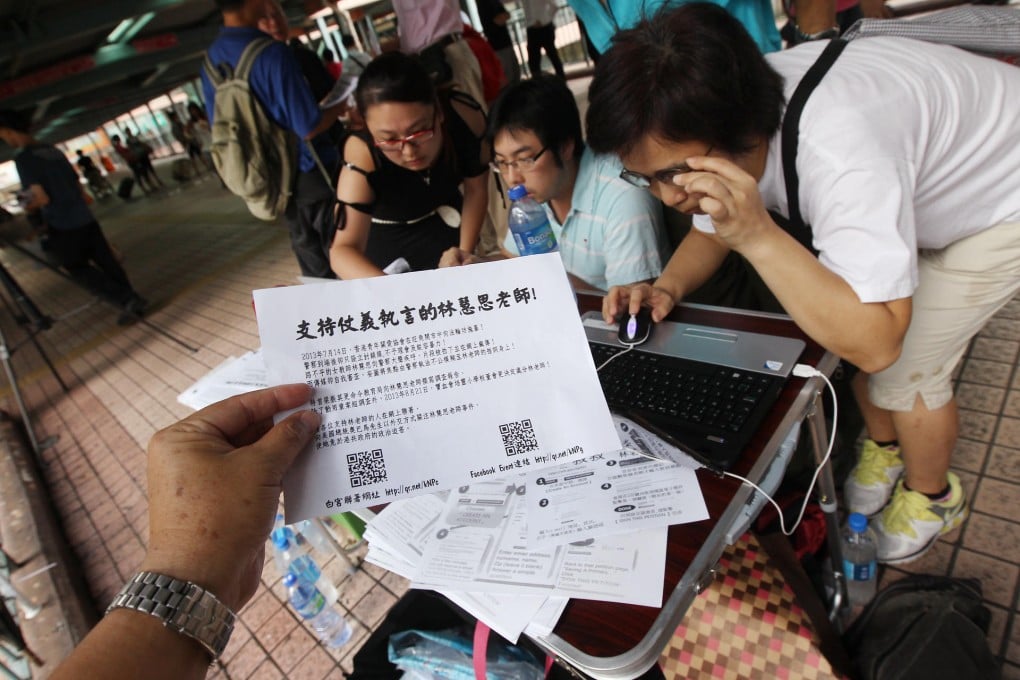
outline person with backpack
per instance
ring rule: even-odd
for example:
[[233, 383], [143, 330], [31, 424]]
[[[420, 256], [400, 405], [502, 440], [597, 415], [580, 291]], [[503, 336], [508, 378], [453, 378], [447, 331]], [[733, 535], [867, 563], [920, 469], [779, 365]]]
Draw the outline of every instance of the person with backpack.
[[[598, 63], [590, 90], [587, 129], [591, 149], [621, 155], [624, 179], [647, 188], [674, 209], [694, 215], [694, 224], [656, 283], [611, 289], [602, 309], [607, 322], [622, 310], [651, 306], [656, 321], [703, 281], [732, 249], [747, 259], [798, 326], [824, 347], [862, 370], [853, 382], [869, 437], [843, 491], [849, 510], [875, 516], [879, 562], [902, 563], [921, 557], [941, 535], [960, 525], [969, 512], [960, 480], [949, 469], [959, 427], [951, 375], [968, 345], [989, 318], [1020, 291], [1020, 117], [1003, 115], [1020, 101], [1020, 68], [949, 46], [892, 37], [813, 42], [763, 56], [739, 22], [717, 6], [699, 2], [663, 12], [618, 35]], [[787, 232], [767, 210], [789, 223]]]
[[[211, 128], [213, 161], [222, 180], [232, 192], [244, 198], [255, 216], [271, 221], [282, 214], [288, 224], [292, 248], [304, 276], [335, 278], [329, 266], [328, 251], [333, 232], [333, 183], [339, 158], [338, 150], [328, 136], [320, 135], [336, 121], [333, 110], [321, 110], [288, 46], [258, 29], [258, 24], [266, 15], [266, 0], [216, 0], [225, 24], [207, 52], [206, 66], [202, 70], [202, 86]], [[232, 133], [233, 128], [243, 132], [239, 136]]]
[[438, 91], [416, 58], [396, 51], [375, 58], [359, 77], [355, 98], [367, 129], [352, 132], [344, 145], [344, 164], [337, 187], [339, 227], [331, 251], [331, 261], [337, 276], [347, 279], [384, 275], [384, 269], [403, 258], [412, 270], [437, 269], [442, 253], [453, 246], [473, 253], [487, 212], [489, 155], [482, 141], [486, 120], [479, 103], [458, 91]]

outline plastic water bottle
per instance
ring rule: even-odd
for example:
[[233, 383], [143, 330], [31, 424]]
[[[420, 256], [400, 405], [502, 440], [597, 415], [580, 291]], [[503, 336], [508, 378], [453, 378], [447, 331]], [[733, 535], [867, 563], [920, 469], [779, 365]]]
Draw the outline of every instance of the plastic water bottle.
[[876, 537], [873, 531], [868, 525], [868, 518], [860, 513], [851, 513], [844, 530], [842, 543], [843, 569], [847, 585], [848, 596], [851, 607], [860, 607], [866, 604], [874, 597], [877, 587]]
[[301, 536], [316, 550], [328, 554], [331, 549], [330, 543], [325, 531], [317, 521], [309, 520], [303, 520], [297, 524], [298, 530]]
[[521, 256], [554, 252], [558, 250], [556, 239], [544, 208], [528, 196], [524, 185], [515, 185], [509, 189], [507, 194], [511, 201], [508, 225]]
[[274, 558], [277, 568], [284, 577], [288, 574], [292, 574], [301, 581], [313, 585], [326, 598], [327, 604], [331, 605], [337, 601], [339, 594], [335, 587], [323, 573], [312, 556], [298, 544], [296, 534], [287, 526], [282, 526], [273, 530], [270, 536], [274, 549]]
[[309, 623], [321, 641], [330, 648], [340, 648], [352, 637], [352, 628], [345, 618], [332, 606], [328, 604], [323, 594], [312, 584], [299, 579], [293, 572], [288, 572], [282, 581], [287, 589], [290, 603], [301, 617]]

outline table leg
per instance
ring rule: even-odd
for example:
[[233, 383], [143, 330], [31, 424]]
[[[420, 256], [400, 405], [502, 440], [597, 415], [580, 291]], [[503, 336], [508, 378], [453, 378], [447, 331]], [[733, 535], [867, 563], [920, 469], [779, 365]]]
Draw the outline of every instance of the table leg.
[[[842, 561], [838, 507], [831, 457], [822, 468], [817, 481], [818, 503], [825, 516], [827, 536], [832, 572], [833, 595], [829, 610], [829, 619], [840, 629], [845, 618], [841, 615], [847, 604], [845, 580], [842, 571]], [[808, 427], [812, 440], [812, 448], [815, 458], [816, 464], [821, 464], [828, 446], [827, 426], [825, 421], [820, 392], [816, 392], [806, 416]]]

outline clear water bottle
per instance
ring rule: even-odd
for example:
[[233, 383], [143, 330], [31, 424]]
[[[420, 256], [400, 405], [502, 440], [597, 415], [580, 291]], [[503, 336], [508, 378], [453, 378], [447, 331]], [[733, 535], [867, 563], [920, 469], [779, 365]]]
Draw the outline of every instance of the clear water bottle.
[[868, 525], [868, 518], [860, 513], [850, 513], [842, 538], [843, 569], [847, 585], [849, 602], [852, 608], [862, 607], [874, 597], [877, 587], [876, 537], [873, 531]]
[[285, 576], [289, 573], [295, 575], [299, 580], [315, 586], [326, 598], [327, 604], [331, 605], [338, 600], [338, 592], [335, 587], [323, 573], [314, 559], [298, 542], [295, 532], [288, 526], [280, 526], [273, 530], [270, 535], [274, 550], [274, 560], [279, 572]]
[[519, 252], [521, 256], [554, 252], [558, 250], [557, 242], [546, 213], [543, 207], [527, 195], [527, 191], [524, 185], [515, 185], [508, 190], [507, 194], [511, 201], [508, 224]]
[[284, 577], [283, 582], [288, 592], [289, 601], [299, 615], [309, 623], [319, 638], [328, 648], [340, 648], [352, 637], [352, 628], [342, 614], [326, 602], [324, 595], [312, 584], [299, 579], [293, 572], [288, 572]]

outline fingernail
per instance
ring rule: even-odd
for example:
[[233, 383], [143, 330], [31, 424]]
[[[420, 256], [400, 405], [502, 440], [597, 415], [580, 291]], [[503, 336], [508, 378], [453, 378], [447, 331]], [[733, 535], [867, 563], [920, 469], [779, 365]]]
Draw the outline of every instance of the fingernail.
[[317, 412], [310, 410], [300, 412], [299, 423], [307, 432], [313, 432], [318, 428], [321, 422], [321, 418]]

